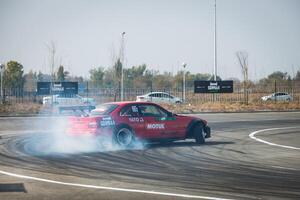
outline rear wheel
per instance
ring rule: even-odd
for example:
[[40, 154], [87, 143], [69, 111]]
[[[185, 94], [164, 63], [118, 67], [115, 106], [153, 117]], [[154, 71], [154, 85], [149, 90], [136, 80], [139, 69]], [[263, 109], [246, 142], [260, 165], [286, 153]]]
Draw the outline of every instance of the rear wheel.
[[116, 144], [122, 147], [130, 147], [132, 144], [134, 140], [134, 135], [131, 129], [123, 126], [116, 130], [116, 131], [114, 135], [114, 140]]
[[204, 144], [205, 142], [205, 134], [203, 128], [201, 124], [196, 124], [193, 129], [193, 135], [197, 144]]

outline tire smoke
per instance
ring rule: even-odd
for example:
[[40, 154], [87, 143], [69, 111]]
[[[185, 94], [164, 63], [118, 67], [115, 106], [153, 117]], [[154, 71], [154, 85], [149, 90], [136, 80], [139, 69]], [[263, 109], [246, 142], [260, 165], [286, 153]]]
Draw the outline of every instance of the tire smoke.
[[29, 136], [31, 137], [26, 140], [26, 151], [31, 154], [38, 155], [48, 155], [71, 154], [89, 153], [102, 152], [113, 151], [126, 150], [130, 149], [139, 150], [144, 149], [145, 145], [144, 141], [137, 139], [133, 142], [130, 148], [121, 147], [113, 142], [111, 136], [104, 136], [84, 135], [86, 134], [78, 135], [67, 135], [65, 131], [68, 124], [68, 116], [52, 116], [50, 117], [40, 117], [38, 121], [32, 123], [31, 125], [34, 130], [43, 130]]

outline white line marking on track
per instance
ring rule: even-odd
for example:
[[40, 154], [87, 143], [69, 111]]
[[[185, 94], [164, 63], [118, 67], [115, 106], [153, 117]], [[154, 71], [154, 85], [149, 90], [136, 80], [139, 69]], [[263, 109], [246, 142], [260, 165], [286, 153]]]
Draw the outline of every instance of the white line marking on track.
[[164, 192], [152, 191], [133, 189], [120, 188], [110, 187], [100, 186], [83, 184], [73, 183], [58, 181], [47, 179], [40, 178], [23, 175], [8, 172], [0, 170], [0, 173], [6, 175], [18, 178], [28, 179], [43, 182], [52, 183], [62, 185], [72, 186], [88, 188], [117, 191], [126, 192], [139, 193], [157, 195], [170, 196], [186, 198], [202, 199], [215, 200], [231, 200], [233, 199], [217, 198], [218, 197], [203, 196], [184, 194], [172, 193]]
[[298, 171], [298, 169], [286, 167], [276, 166], [271, 166], [274, 168], [280, 169], [284, 169], [289, 170]]
[[289, 129], [296, 128], [300, 128], [300, 127], [283, 127], [279, 128], [272, 128], [260, 130], [253, 132], [249, 134], [249, 137], [259, 142], [260, 142], [273, 146], [275, 146], [289, 149], [300, 150], [300, 148], [291, 146], [282, 145], [273, 143], [260, 139], [256, 137], [255, 138], [255, 134], [268, 131], [278, 130]]

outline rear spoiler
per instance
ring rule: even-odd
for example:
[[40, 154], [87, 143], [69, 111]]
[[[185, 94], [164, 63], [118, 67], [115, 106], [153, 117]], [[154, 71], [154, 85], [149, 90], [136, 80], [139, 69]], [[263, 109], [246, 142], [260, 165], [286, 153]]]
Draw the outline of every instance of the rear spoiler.
[[79, 106], [59, 106], [58, 109], [59, 113], [62, 113], [62, 111], [66, 111], [67, 110], [75, 112], [79, 112], [78, 111], [86, 114], [84, 115], [88, 115], [87, 114], [85, 111], [91, 112], [90, 111], [95, 109], [97, 107], [89, 105], [88, 106], [86, 105], [81, 105]]

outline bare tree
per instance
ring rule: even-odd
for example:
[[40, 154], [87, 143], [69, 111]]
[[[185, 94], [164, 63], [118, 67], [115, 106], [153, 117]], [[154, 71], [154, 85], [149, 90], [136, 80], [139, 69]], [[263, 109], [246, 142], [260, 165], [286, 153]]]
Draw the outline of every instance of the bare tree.
[[244, 99], [247, 104], [248, 104], [248, 79], [249, 81], [248, 76], [248, 53], [244, 51], [240, 51], [236, 52], [236, 55], [238, 59], [240, 67], [241, 67], [242, 72], [244, 81], [243, 80], [244, 95]]
[[114, 44], [112, 44], [111, 47], [111, 52], [110, 56], [111, 62], [111, 67], [113, 74], [112, 72], [113, 83], [114, 97], [114, 101], [118, 100], [117, 99], [117, 98], [118, 92], [120, 96], [120, 82], [121, 80], [118, 72], [116, 66], [117, 68], [118, 56], [116, 54], [116, 50]]
[[50, 64], [51, 78], [50, 90], [51, 98], [51, 105], [53, 105], [53, 91], [52, 93], [53, 84], [55, 77], [54, 66], [55, 68], [55, 59], [56, 47], [54, 41], [51, 41], [50, 44], [46, 44], [47, 49], [48, 47], [49, 55]]
[[51, 77], [51, 82], [53, 82], [55, 78], [54, 75], [55, 77], [55, 70], [54, 72], [55, 68], [54, 70], [55, 66], [55, 58], [56, 50], [56, 46], [53, 40], [52, 42], [51, 40], [50, 44], [46, 44], [47, 50], [48, 48], [49, 56], [50, 69]]

